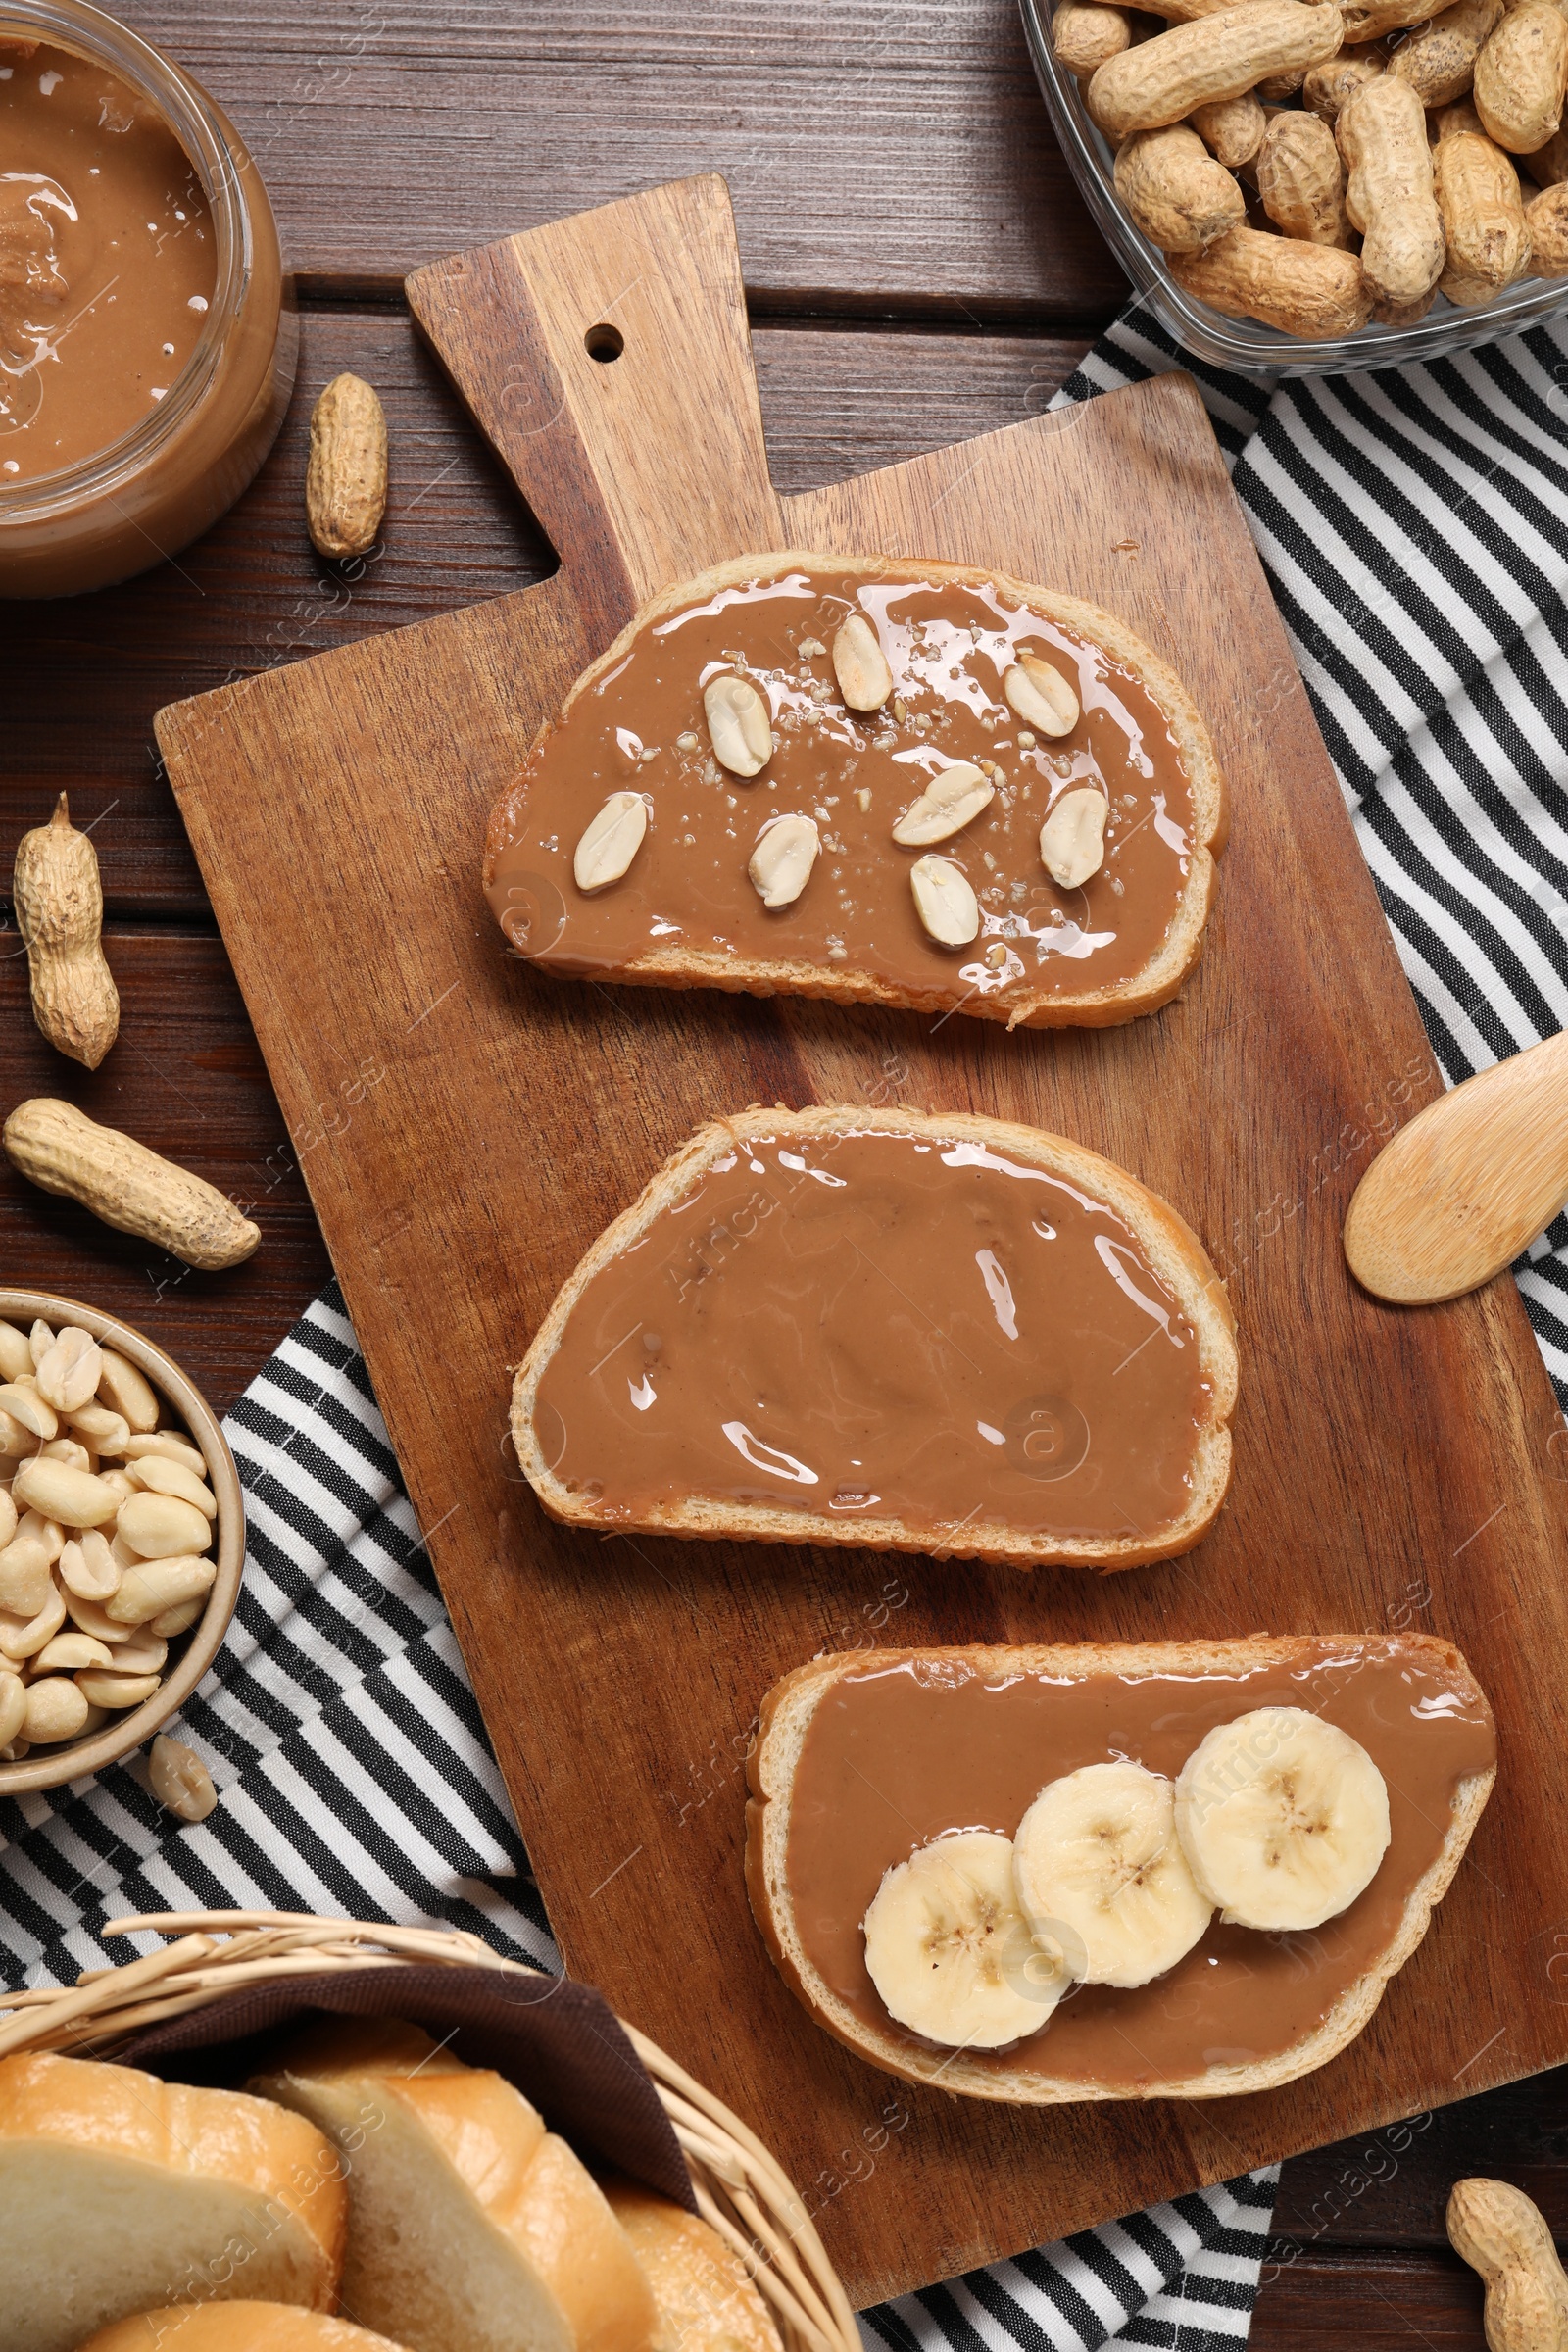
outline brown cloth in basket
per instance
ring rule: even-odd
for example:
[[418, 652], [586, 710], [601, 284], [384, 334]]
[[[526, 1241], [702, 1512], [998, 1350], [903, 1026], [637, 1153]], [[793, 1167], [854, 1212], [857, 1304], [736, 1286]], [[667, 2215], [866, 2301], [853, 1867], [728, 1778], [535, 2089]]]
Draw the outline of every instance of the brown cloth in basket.
[[657, 2091], [614, 2014], [598, 1991], [568, 1979], [510, 1975], [481, 1966], [403, 1965], [326, 1972], [255, 1984], [142, 2034], [116, 2055], [168, 2080], [239, 2087], [280, 2048], [284, 2031], [318, 2018], [322, 2011], [358, 2016], [392, 2016], [417, 2023], [464, 2062], [502, 2073], [587, 2162], [613, 2167], [695, 2212], [695, 2199], [684, 2158]]

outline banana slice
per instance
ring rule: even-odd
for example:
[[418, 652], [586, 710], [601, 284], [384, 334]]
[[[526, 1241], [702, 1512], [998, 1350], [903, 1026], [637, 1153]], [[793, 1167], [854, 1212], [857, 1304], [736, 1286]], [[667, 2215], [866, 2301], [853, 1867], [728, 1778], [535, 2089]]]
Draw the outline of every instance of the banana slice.
[[1037, 1947], [1014, 1897], [1012, 1841], [993, 1832], [966, 1832], [937, 1839], [887, 1871], [863, 1920], [866, 1966], [879, 1995], [893, 2019], [930, 2040], [955, 2047], [990, 2049], [1004, 2046], [1040, 2032], [1071, 1981], [1057, 1949]]
[[1133, 1761], [1119, 1760], [1082, 1767], [1045, 1787], [1024, 1815], [1014, 1841], [1014, 1884], [1019, 1905], [1038, 1935], [1048, 1931], [1062, 1946], [1073, 1975], [1084, 1982], [1125, 1987], [1141, 1985], [1174, 1966], [1200, 1939], [1214, 1908], [1197, 1886], [1175, 1832], [1173, 1784]]
[[1345, 1910], [1371, 1884], [1391, 1839], [1387, 1785], [1369, 1754], [1343, 1730], [1300, 1708], [1257, 1709], [1210, 1732], [1188, 1760], [1176, 1783], [1176, 1828], [1199, 1886], [1230, 1923], [1273, 1933], [1311, 1929]]

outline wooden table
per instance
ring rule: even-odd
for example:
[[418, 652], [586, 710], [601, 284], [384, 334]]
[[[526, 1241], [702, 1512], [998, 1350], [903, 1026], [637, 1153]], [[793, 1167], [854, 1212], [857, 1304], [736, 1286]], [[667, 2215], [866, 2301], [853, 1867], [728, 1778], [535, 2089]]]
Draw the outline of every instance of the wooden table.
[[[280, 442], [248, 498], [195, 549], [124, 588], [64, 605], [6, 608], [0, 870], [63, 786], [99, 848], [123, 1015], [119, 1046], [93, 1078], [50, 1053], [29, 1018], [24, 961], [8, 909], [0, 955], [0, 1108], [48, 1091], [129, 1130], [251, 1203], [266, 1239], [254, 1261], [223, 1277], [193, 1274], [25, 1186], [0, 1163], [2, 1260], [18, 1279], [112, 1304], [172, 1348], [225, 1408], [330, 1271], [305, 1187], [156, 754], [150, 719], [165, 701], [545, 577], [555, 561], [410, 328], [400, 280], [417, 263], [691, 171], [720, 169], [735, 194], [773, 472], [783, 490], [814, 487], [1015, 419], [1045, 405], [1125, 291], [1054, 150], [1009, 0], [816, 0], [780, 12], [744, 0], [560, 0], [519, 10], [473, 0], [432, 54], [430, 14], [403, 0], [292, 0], [285, 26], [262, 0], [234, 0], [219, 24], [191, 0], [131, 0], [122, 13], [197, 74], [236, 120], [268, 178], [304, 305], [300, 386]], [[1517, 2180], [1568, 2233], [1568, 2069], [1288, 2165], [1275, 2220], [1279, 2238], [1251, 2336], [1259, 2352], [1329, 2342], [1482, 2344], [1478, 2284], [1445, 2246], [1442, 2209], [1452, 2179], [1476, 2170]], [[353, 582], [314, 559], [301, 516], [306, 429], [315, 393], [345, 367], [376, 383], [390, 419], [391, 496], [381, 549]]]

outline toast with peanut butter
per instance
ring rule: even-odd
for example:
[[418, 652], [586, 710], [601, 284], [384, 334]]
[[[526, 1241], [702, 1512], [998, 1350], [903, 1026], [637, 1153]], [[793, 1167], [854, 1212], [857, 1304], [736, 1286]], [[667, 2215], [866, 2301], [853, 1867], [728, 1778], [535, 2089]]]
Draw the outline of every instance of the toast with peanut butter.
[[1227, 823], [1225, 788], [1205, 724], [1176, 673], [1116, 617], [1088, 603], [981, 569], [933, 562], [789, 552], [741, 557], [654, 599], [578, 680], [491, 814], [483, 876], [494, 914], [516, 952], [558, 975], [960, 1011], [1016, 1026], [1110, 1025], [1155, 1009], [1174, 996], [1199, 957]]
[[1177, 1213], [1124, 1170], [1059, 1136], [970, 1114], [826, 1106], [795, 1111], [755, 1107], [701, 1128], [590, 1249], [554, 1302], [514, 1378], [511, 1424], [518, 1460], [547, 1512], [594, 1529], [905, 1550], [1026, 1567], [1048, 1562], [1119, 1569], [1190, 1549], [1215, 1518], [1228, 1486], [1238, 1359], [1227, 1297], [1198, 1240]]
[[1026, 2104], [1239, 2095], [1273, 2088], [1326, 2064], [1356, 2037], [1422, 1938], [1457, 1869], [1495, 1780], [1495, 1733], [1489, 1705], [1457, 1649], [1434, 1637], [1348, 1635], [1150, 1644], [935, 1648], [823, 1655], [784, 1677], [764, 1697], [750, 1771], [745, 1872], [754, 1915], [784, 1981], [818, 2024], [876, 2068], [981, 2099]]

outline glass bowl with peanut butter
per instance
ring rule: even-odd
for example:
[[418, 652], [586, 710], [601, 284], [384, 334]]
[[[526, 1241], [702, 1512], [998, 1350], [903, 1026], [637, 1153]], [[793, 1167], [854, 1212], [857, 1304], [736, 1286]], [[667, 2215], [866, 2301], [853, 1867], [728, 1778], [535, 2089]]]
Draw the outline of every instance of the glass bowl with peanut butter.
[[176, 554], [218, 519], [249, 484], [275, 437], [292, 386], [298, 339], [272, 214], [257, 169], [228, 119], [184, 72], [112, 18], [75, 0], [0, 0], [0, 595], [16, 598], [76, 594], [127, 577]]

